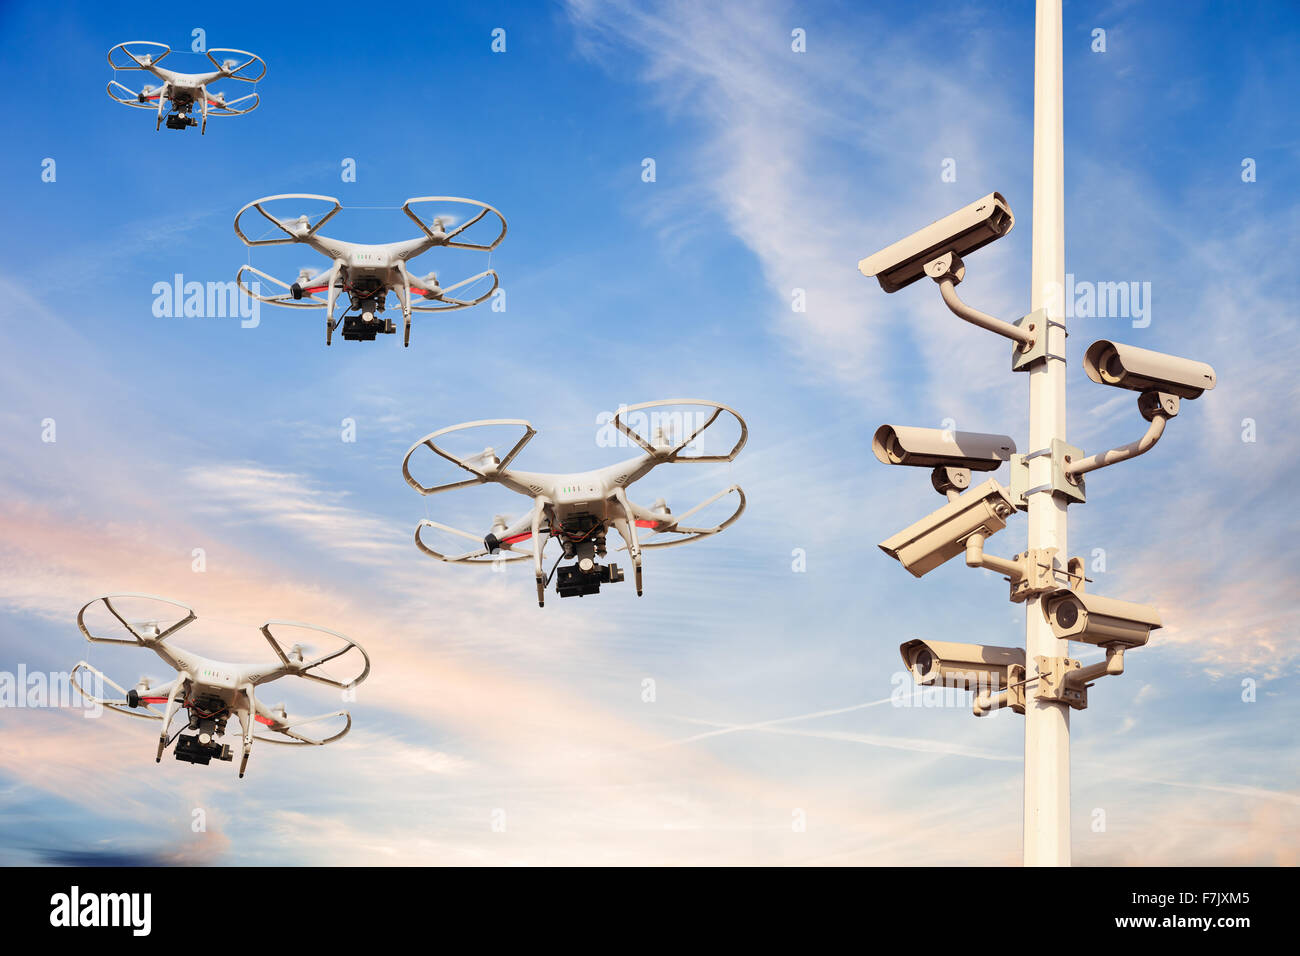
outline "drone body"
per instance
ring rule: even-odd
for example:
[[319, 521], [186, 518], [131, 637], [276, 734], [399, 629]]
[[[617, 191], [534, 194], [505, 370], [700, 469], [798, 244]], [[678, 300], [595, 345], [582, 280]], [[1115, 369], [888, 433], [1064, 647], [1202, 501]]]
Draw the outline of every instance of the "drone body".
[[[354, 243], [321, 235], [319, 229], [343, 208], [340, 201], [332, 197], [310, 194], [285, 194], [261, 198], [243, 207], [236, 215], [235, 232], [248, 247], [301, 243], [330, 260], [329, 266], [317, 272], [303, 270], [295, 283], [286, 283], [250, 265], [241, 268], [236, 279], [246, 294], [268, 304], [300, 308], [325, 308], [327, 324], [326, 345], [341, 322], [344, 340], [371, 341], [379, 334], [394, 334], [396, 323], [376, 317], [385, 309], [390, 292], [397, 300], [404, 324], [404, 346], [409, 346], [412, 312], [448, 311], [473, 306], [487, 299], [499, 286], [497, 274], [490, 269], [444, 288], [433, 271], [419, 278], [410, 274], [406, 263], [436, 247], [491, 251], [503, 240], [507, 227], [500, 212], [485, 203], [454, 197], [420, 197], [409, 199], [401, 207], [423, 232], [420, 237], [383, 244]], [[287, 199], [332, 202], [332, 208], [313, 223], [305, 214], [285, 222], [263, 209], [265, 203]], [[435, 218], [430, 226], [411, 210], [412, 203], [431, 203], [467, 205], [473, 211], [466, 221], [448, 231], [444, 217]], [[472, 243], [458, 237], [491, 213], [500, 224], [499, 232], [490, 243]], [[269, 238], [250, 238], [241, 227], [241, 219], [253, 208], [280, 234]], [[258, 276], [287, 291], [266, 296], [246, 285], [245, 273]], [[491, 288], [471, 299], [462, 299], [453, 292], [490, 277]], [[333, 316], [340, 291], [347, 296], [348, 306], [337, 322]]]
[[[454, 426], [429, 434], [409, 449], [403, 463], [403, 478], [422, 496], [485, 483], [495, 483], [532, 499], [532, 508], [515, 522], [497, 515], [486, 535], [479, 536], [426, 519], [416, 527], [415, 542], [423, 553], [449, 563], [476, 564], [529, 560], [533, 561], [539, 607], [543, 605], [550, 576], [543, 567], [543, 553], [551, 538], [557, 539], [562, 552], [551, 573], [557, 573], [557, 591], [562, 598], [597, 593], [602, 583], [617, 583], [625, 579], [617, 565], [598, 563], [607, 553], [607, 533], [612, 528], [623, 541], [633, 568], [637, 596], [643, 594], [642, 551], [679, 545], [717, 534], [738, 519], [745, 507], [744, 492], [735, 484], [679, 515], [673, 515], [662, 498], [648, 508], [630, 501], [626, 488], [665, 463], [731, 462], [747, 442], [747, 427], [736, 411], [721, 404], [697, 400], [667, 400], [622, 408], [611, 423], [645, 453], [601, 469], [569, 474], [551, 474], [521, 471], [508, 467], [536, 431], [523, 419], [485, 420]], [[706, 421], [680, 441], [670, 441], [661, 433], [648, 440], [627, 426], [625, 415], [648, 407], [696, 405], [713, 409]], [[521, 426], [526, 432], [502, 459], [490, 448], [472, 457], [459, 457], [437, 446], [433, 440], [456, 431], [492, 425]], [[422, 446], [474, 475], [469, 479], [430, 487], [421, 484], [410, 474], [410, 457]], [[725, 411], [735, 418], [740, 428], [740, 438], [726, 455], [682, 454]], [[426, 545], [420, 531], [427, 526], [482, 543], [480, 548], [458, 555], [448, 556]], [[726, 520], [710, 528], [685, 525], [683, 520], [733, 492], [738, 496], [738, 507]], [[666, 542], [642, 540], [664, 533], [683, 536]], [[574, 563], [560, 568], [559, 561], [568, 558]]]
[[[282, 703], [270, 708], [257, 697], [257, 688], [290, 675], [345, 689], [357, 686], [369, 673], [369, 657], [357, 643], [328, 629], [285, 621], [270, 621], [259, 629], [275, 652], [275, 659], [255, 663], [218, 661], [167, 641], [175, 632], [198, 618], [189, 606], [151, 595], [119, 594], [95, 599], [81, 608], [77, 625], [89, 642], [148, 648], [177, 673], [175, 679], [156, 686], [145, 677], [128, 691], [83, 660], [72, 671], [72, 682], [87, 699], [108, 709], [163, 722], [155, 759], [159, 762], [165, 749], [175, 740], [175, 757], [186, 762], [206, 765], [214, 758], [229, 762], [233, 757], [231, 746], [217, 742], [225, 734], [227, 721], [233, 716], [242, 729], [242, 752], [239, 774], [243, 778], [254, 739], [281, 744], [318, 746], [338, 740], [351, 729], [351, 715], [341, 710], [309, 717], [290, 716]], [[143, 599], [185, 609], [187, 616], [165, 628], [154, 622], [136, 625], [127, 621], [113, 605], [115, 599]], [[307, 661], [299, 644], [286, 650], [271, 632], [273, 626], [301, 628], [327, 634], [344, 641], [343, 648]], [[130, 640], [92, 635], [85, 622], [86, 611], [100, 601], [132, 636]], [[360, 674], [345, 683], [326, 676], [318, 669], [324, 664], [356, 650], [365, 664]], [[343, 730], [322, 739], [305, 736], [293, 728], [331, 718], [344, 718]], [[123, 696], [109, 700], [92, 694], [77, 680], [78, 673], [89, 674], [118, 691]], [[180, 710], [187, 712], [185, 722], [175, 734], [170, 733], [173, 721]], [[258, 723], [285, 739], [255, 735]]]
[[[256, 109], [260, 101], [257, 92], [228, 101], [224, 92], [210, 91], [210, 85], [223, 80], [255, 83], [265, 75], [266, 65], [257, 55], [240, 50], [220, 48], [206, 51], [208, 58], [217, 69], [201, 73], [186, 73], [163, 68], [158, 65], [172, 50], [164, 44], [147, 41], [128, 41], [112, 48], [108, 55], [109, 64], [116, 70], [147, 72], [161, 82], [158, 87], [147, 83], [138, 92], [114, 80], [108, 84], [107, 92], [116, 102], [136, 108], [156, 111], [156, 131], [166, 121], [167, 128], [182, 130], [195, 125], [201, 125], [201, 134], [205, 133], [207, 117], [241, 115]], [[241, 59], [217, 60], [216, 53], [237, 54]], [[143, 47], [160, 48], [165, 52], [157, 55], [142, 51]], [[256, 64], [262, 68], [254, 77], [244, 72]], [[113, 59], [117, 50], [128, 59], [127, 64]]]

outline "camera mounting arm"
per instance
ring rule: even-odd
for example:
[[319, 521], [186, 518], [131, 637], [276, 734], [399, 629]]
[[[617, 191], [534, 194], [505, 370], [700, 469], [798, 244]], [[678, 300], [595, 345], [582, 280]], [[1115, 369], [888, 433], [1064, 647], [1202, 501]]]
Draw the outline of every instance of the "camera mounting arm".
[[1027, 349], [1033, 346], [1036, 336], [1027, 330], [983, 312], [964, 303], [955, 292], [955, 287], [964, 277], [965, 268], [961, 259], [955, 252], [950, 252], [924, 265], [924, 272], [938, 283], [943, 300], [950, 310], [965, 321], [993, 332], [1016, 342]]
[[1021, 561], [989, 555], [984, 552], [985, 535], [976, 532], [967, 538], [965, 544], [965, 561], [968, 566], [989, 569], [1008, 576], [1013, 585], [1026, 577], [1025, 566]]
[[1178, 415], [1180, 400], [1178, 396], [1153, 390], [1142, 392], [1139, 398], [1139, 409], [1149, 423], [1146, 433], [1139, 440], [1079, 460], [1066, 463], [1065, 470], [1067, 477], [1073, 477], [1142, 455], [1155, 445], [1163, 434], [1168, 420]]
[[1082, 686], [1105, 676], [1118, 676], [1124, 673], [1124, 656], [1125, 646], [1121, 644], [1110, 644], [1105, 647], [1106, 656], [1104, 660], [1095, 664], [1072, 671], [1066, 678], [1068, 683], [1077, 686]]

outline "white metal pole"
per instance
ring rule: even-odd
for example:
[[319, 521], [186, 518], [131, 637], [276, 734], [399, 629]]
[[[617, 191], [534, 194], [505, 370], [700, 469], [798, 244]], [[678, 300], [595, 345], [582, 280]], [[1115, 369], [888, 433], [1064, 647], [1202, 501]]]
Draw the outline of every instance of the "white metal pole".
[[[1053, 439], [1066, 437], [1064, 291], [1064, 218], [1062, 64], [1062, 0], [1037, 0], [1035, 39], [1031, 307], [1048, 311], [1048, 358], [1030, 371], [1030, 449], [1035, 452], [1049, 449]], [[1026, 866], [1066, 866], [1070, 864], [1069, 789], [1069, 706], [1035, 700], [1030, 683], [1026, 701], [1023, 859]], [[1061, 562], [1066, 559], [1067, 519], [1065, 500], [1042, 491], [1029, 497], [1028, 508], [1028, 546], [1031, 550], [1054, 547]], [[1056, 639], [1035, 598], [1026, 601], [1026, 637], [1027, 677], [1037, 673], [1035, 657], [1066, 657], [1069, 642]], [[1051, 455], [1041, 454], [1030, 459], [1030, 488], [1051, 483]]]

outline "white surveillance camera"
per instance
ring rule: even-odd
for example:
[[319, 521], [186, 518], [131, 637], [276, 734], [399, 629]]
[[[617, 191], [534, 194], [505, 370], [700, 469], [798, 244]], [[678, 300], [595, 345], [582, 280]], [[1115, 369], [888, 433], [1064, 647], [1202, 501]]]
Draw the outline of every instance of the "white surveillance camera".
[[1141, 392], [1152, 390], [1194, 400], [1204, 391], [1214, 388], [1216, 381], [1214, 369], [1208, 364], [1100, 339], [1088, 348], [1083, 361], [1084, 370], [1094, 382]]
[[885, 553], [897, 559], [907, 571], [918, 578], [964, 551], [966, 539], [976, 532], [986, 537], [1005, 527], [1007, 518], [1016, 510], [1007, 490], [994, 479], [990, 479], [960, 496], [878, 545]]
[[1102, 646], [1138, 647], [1147, 644], [1151, 630], [1162, 627], [1161, 619], [1156, 609], [1149, 606], [1062, 588], [1049, 594], [1042, 599], [1040, 606], [1056, 637]]
[[882, 463], [926, 467], [949, 467], [966, 468], [976, 471], [994, 471], [1016, 451], [1016, 444], [1010, 436], [902, 426], [886, 425], [879, 426], [873, 438], [873, 453]]
[[983, 690], [1008, 686], [1008, 669], [1012, 666], [1024, 667], [1025, 661], [1025, 649], [916, 639], [902, 644], [899, 649], [904, 662], [918, 685], [936, 684], [967, 690]]
[[1006, 234], [1014, 225], [1014, 216], [1004, 198], [998, 192], [993, 192], [876, 253], [861, 260], [858, 266], [860, 272], [867, 277], [876, 277], [885, 293], [895, 292], [923, 277], [926, 264], [950, 252], [960, 257], [974, 251]]

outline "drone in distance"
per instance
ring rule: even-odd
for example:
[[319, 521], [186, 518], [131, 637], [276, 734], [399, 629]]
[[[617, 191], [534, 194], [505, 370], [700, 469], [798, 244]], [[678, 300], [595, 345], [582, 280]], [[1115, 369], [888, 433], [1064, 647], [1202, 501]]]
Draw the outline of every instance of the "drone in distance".
[[[76, 623], [88, 642], [148, 648], [176, 672], [176, 679], [157, 685], [144, 676], [128, 691], [86, 661], [79, 662], [70, 675], [72, 684], [90, 702], [127, 715], [162, 722], [155, 760], [160, 763], [164, 750], [174, 742], [177, 760], [207, 766], [212, 759], [232, 761], [232, 746], [219, 742], [232, 715], [242, 729], [242, 753], [238, 777], [243, 778], [254, 740], [285, 745], [320, 746], [340, 739], [351, 729], [351, 716], [343, 710], [307, 717], [288, 715], [284, 703], [269, 707], [256, 697], [256, 689], [289, 675], [347, 690], [360, 684], [371, 670], [368, 655], [358, 643], [326, 628], [286, 621], [270, 621], [259, 628], [276, 655], [273, 661], [231, 663], [214, 660], [167, 642], [173, 634], [198, 618], [192, 607], [152, 595], [125, 593], [98, 598], [81, 607]], [[286, 648], [272, 632], [273, 627], [315, 631], [338, 639], [343, 644], [329, 652], [307, 659], [301, 643]], [[114, 603], [148, 601], [184, 610], [186, 616], [174, 623], [129, 622]], [[130, 633], [131, 639], [93, 635], [85, 622], [86, 611], [99, 602]], [[322, 672], [321, 667], [354, 651], [362, 660], [349, 659], [350, 669], [361, 666], [360, 674], [348, 680], [338, 680]], [[319, 738], [300, 733], [297, 727], [342, 717], [344, 726], [331, 736]], [[95, 695], [83, 685], [90, 676], [102, 691]], [[187, 715], [174, 734], [171, 727], [179, 710]], [[122, 696], [105, 700], [102, 688], [106, 685]], [[255, 734], [258, 723], [274, 736]]]
[[[478, 305], [494, 293], [499, 285], [497, 274], [491, 268], [444, 288], [433, 271], [416, 278], [408, 271], [407, 262], [436, 247], [492, 252], [506, 235], [506, 223], [501, 213], [490, 205], [469, 199], [435, 196], [408, 199], [401, 208], [424, 235], [385, 244], [352, 243], [319, 234], [320, 228], [344, 207], [336, 198], [310, 194], [284, 194], [262, 198], [246, 205], [236, 214], [235, 232], [248, 247], [300, 243], [331, 260], [328, 266], [318, 271], [301, 269], [297, 281], [288, 284], [248, 264], [240, 269], [236, 279], [244, 293], [260, 301], [286, 307], [326, 309], [326, 345], [341, 322], [344, 340], [373, 341], [379, 333], [395, 333], [395, 322], [377, 317], [385, 309], [389, 292], [397, 299], [404, 325], [404, 346], [409, 346], [412, 312], [450, 311]], [[314, 221], [307, 214], [285, 221], [265, 210], [264, 204], [282, 200], [330, 202], [332, 208]], [[270, 225], [268, 237], [250, 238], [240, 220], [253, 209]], [[500, 228], [490, 242], [471, 242], [462, 235], [482, 221]], [[245, 274], [256, 276], [285, 291], [268, 296], [248, 287]], [[439, 212], [429, 225], [411, 209], [413, 204], [439, 203]], [[467, 298], [469, 288], [490, 278], [492, 286], [480, 295]], [[338, 320], [333, 317], [340, 292], [347, 296], [348, 306]]]
[[[689, 462], [732, 462], [747, 442], [747, 426], [737, 412], [722, 404], [698, 400], [669, 400], [622, 407], [610, 423], [645, 453], [615, 464], [582, 473], [548, 474], [511, 469], [510, 464], [536, 432], [530, 423], [521, 419], [500, 419], [469, 422], [436, 431], [415, 442], [403, 460], [403, 477], [422, 496], [492, 482], [531, 499], [532, 507], [518, 521], [496, 515], [487, 534], [480, 536], [426, 519], [421, 521], [415, 531], [416, 546], [427, 555], [449, 563], [486, 565], [532, 559], [539, 606], [544, 606], [546, 588], [558, 569], [556, 588], [561, 598], [599, 593], [601, 584], [624, 581], [624, 574], [615, 564], [601, 565], [597, 559], [607, 556], [606, 535], [611, 527], [620, 535], [632, 565], [637, 596], [642, 596], [642, 551], [675, 546], [713, 536], [733, 524], [745, 510], [746, 500], [740, 485], [732, 485], [679, 515], [673, 515], [662, 497], [647, 508], [630, 501], [626, 489], [660, 465]], [[435, 443], [442, 435], [485, 426], [521, 426], [524, 434], [501, 459], [490, 447], [473, 456], [458, 457]], [[472, 474], [468, 479], [432, 486], [423, 485], [410, 474], [411, 458], [422, 447]], [[681, 416], [670, 416], [668, 428], [655, 428], [649, 441], [627, 424], [629, 414], [664, 406], [691, 406], [708, 409], [683, 426]], [[701, 434], [725, 412], [739, 424], [739, 438], [726, 454], [687, 453]], [[428, 527], [482, 544], [465, 554], [447, 555], [429, 546], [420, 535]], [[739, 504], [726, 520], [709, 528], [687, 525], [686, 519], [734, 492]], [[543, 552], [553, 537], [562, 551], [548, 574], [543, 568]], [[645, 540], [663, 534], [675, 537], [657, 541]], [[668, 438], [669, 432], [681, 432], [680, 440]], [[566, 558], [574, 563], [559, 567]]]
[[[148, 41], [127, 41], [109, 50], [108, 61], [114, 70], [147, 72], [162, 82], [160, 86], [145, 84], [137, 93], [116, 80], [109, 81], [106, 92], [117, 102], [130, 107], [156, 111], [156, 132], [165, 120], [169, 129], [182, 130], [199, 124], [204, 134], [208, 117], [243, 115], [257, 108], [260, 99], [256, 92], [228, 101], [224, 92], [213, 92], [208, 87], [224, 79], [255, 83], [266, 74], [266, 64], [260, 57], [247, 51], [219, 48], [205, 51], [216, 70], [200, 73], [186, 73], [161, 68], [158, 64], [173, 51], [165, 44]], [[260, 64], [260, 71], [254, 76], [244, 73], [248, 68]], [[215, 54], [234, 54], [237, 58], [218, 60]], [[156, 55], [141, 48], [162, 49], [162, 53]], [[201, 122], [194, 116], [197, 109]]]

